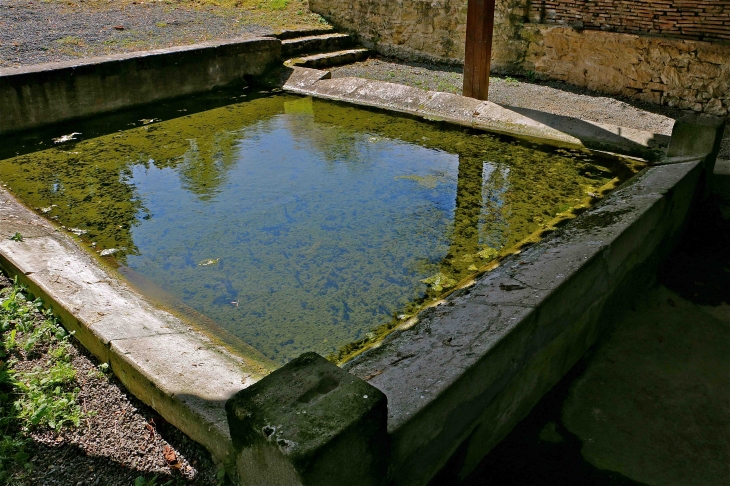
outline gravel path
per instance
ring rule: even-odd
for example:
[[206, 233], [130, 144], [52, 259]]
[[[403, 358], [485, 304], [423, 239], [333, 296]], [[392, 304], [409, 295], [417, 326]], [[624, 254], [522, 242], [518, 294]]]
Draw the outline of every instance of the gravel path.
[[0, 0], [0, 67], [11, 67], [125, 52], [151, 49], [196, 43], [202, 41], [271, 34], [275, 30], [290, 28], [322, 27], [319, 16], [308, 11], [304, 0], [291, 0], [283, 10], [250, 9], [209, 5], [206, 0], [191, 1], [183, 0], [146, 1], [116, 0], [76, 0], [72, 2], [62, 2], [58, 0]]

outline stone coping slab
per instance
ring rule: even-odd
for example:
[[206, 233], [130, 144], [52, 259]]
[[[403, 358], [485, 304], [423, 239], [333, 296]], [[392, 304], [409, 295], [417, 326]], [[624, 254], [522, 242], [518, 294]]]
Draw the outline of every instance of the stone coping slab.
[[331, 75], [326, 71], [295, 67], [288, 80], [283, 84], [283, 89], [290, 92], [404, 113], [432, 120], [436, 120], [550, 144], [571, 147], [583, 147], [639, 156], [652, 160], [659, 157], [659, 151], [669, 143], [669, 137], [635, 129], [594, 122], [521, 108], [505, 106], [449, 93], [431, 91], [382, 81], [351, 77], [331, 79]]
[[230, 85], [244, 83], [247, 77], [260, 75], [280, 59], [281, 40], [269, 37], [249, 38], [207, 42], [199, 44], [146, 51], [126, 53], [85, 59], [33, 65], [25, 67], [0, 69], [0, 105], [2, 112], [0, 119], [0, 135], [109, 112], [172, 98], [204, 92]]
[[[102, 362], [109, 363], [112, 370], [130, 392], [152, 407], [168, 421], [208, 449], [218, 463], [230, 463], [231, 443], [224, 406], [226, 401], [236, 393], [256, 382], [275, 368], [274, 364], [251, 347], [239, 355], [228, 352], [221, 344], [176, 316], [157, 307], [131, 287], [110, 269], [104, 267], [74, 241], [53, 224], [22, 205], [4, 189], [0, 188], [0, 266], [11, 276], [16, 276], [59, 317], [70, 332]], [[23, 241], [13, 241], [8, 238], [18, 232], [23, 236]]]
[[215, 41], [208, 41], [194, 44], [164, 48], [120, 53], [91, 57], [13, 67], [0, 68], [0, 77], [8, 77], [44, 73], [68, 68], [76, 69], [88, 66], [97, 66], [103, 63], [143, 58], [156, 58], [161, 55], [177, 53], [198, 52], [205, 49], [248, 44], [253, 47], [262, 42], [270, 42], [272, 38], [266, 37], [249, 36]]

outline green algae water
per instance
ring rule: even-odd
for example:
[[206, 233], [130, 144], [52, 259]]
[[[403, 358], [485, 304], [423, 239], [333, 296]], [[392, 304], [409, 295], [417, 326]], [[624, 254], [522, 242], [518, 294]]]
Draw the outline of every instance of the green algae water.
[[633, 170], [617, 158], [595, 159], [591, 154], [501, 140], [493, 136], [347, 106], [288, 95], [272, 95], [168, 120], [141, 119], [125, 130], [10, 158], [0, 162], [0, 178], [22, 201], [82, 238], [97, 253], [135, 272], [281, 364], [308, 350], [326, 355], [366, 336], [374, 329], [416, 310], [419, 304], [437, 296], [506, 250], [547, 225], [555, 216], [585, 202], [611, 184], [629, 177]]

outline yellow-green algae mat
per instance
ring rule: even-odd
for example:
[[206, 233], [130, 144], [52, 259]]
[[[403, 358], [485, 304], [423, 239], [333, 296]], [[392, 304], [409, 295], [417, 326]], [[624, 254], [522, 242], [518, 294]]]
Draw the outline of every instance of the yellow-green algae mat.
[[636, 164], [626, 159], [503, 139], [469, 130], [289, 95], [253, 97], [248, 101], [166, 121], [143, 119], [124, 131], [84, 141], [68, 140], [57, 147], [0, 161], [0, 179], [26, 203], [80, 237], [84, 244], [155, 296], [169, 295], [207, 323], [220, 340], [233, 347], [249, 345], [281, 364], [308, 350], [342, 360], [363, 349], [463, 282], [497, 264], [500, 258], [537, 239], [561, 220], [570, 218], [636, 172]]

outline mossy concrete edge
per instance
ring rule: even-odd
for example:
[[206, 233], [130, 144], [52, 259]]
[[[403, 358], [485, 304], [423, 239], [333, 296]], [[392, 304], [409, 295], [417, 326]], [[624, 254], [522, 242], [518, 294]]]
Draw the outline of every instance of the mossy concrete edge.
[[[67, 329], [102, 362], [109, 363], [111, 369], [129, 391], [154, 409], [169, 422], [208, 449], [218, 464], [231, 465], [232, 446], [224, 407], [226, 401], [236, 393], [256, 382], [275, 368], [273, 364], [253, 349], [236, 356], [216, 345], [214, 341], [179, 318], [157, 307], [131, 287], [110, 269], [104, 267], [67, 235], [57, 229], [54, 225], [21, 204], [4, 189], [0, 188], [0, 266], [10, 277], [15, 277], [57, 315]], [[22, 241], [13, 241], [8, 238], [16, 233], [23, 235]]]
[[676, 242], [695, 198], [695, 191], [703, 173], [701, 161], [650, 168], [638, 176], [636, 180], [544, 241], [507, 260], [501, 266], [421, 315], [417, 325], [389, 336], [378, 348], [367, 351], [344, 367], [385, 393], [389, 401], [388, 429], [391, 439], [391, 482], [398, 484], [423, 484], [445, 467], [449, 458], [458, 455], [453, 473], [462, 478], [476, 466], [481, 458], [511, 430], [596, 340], [603, 326], [601, 315], [610, 308], [612, 296], [639, 280], [646, 268], [656, 266]]

